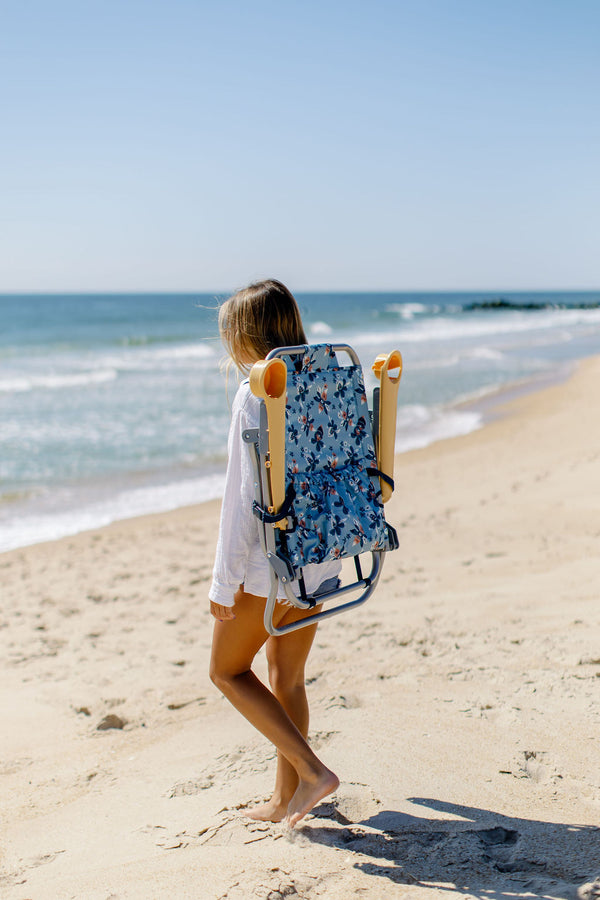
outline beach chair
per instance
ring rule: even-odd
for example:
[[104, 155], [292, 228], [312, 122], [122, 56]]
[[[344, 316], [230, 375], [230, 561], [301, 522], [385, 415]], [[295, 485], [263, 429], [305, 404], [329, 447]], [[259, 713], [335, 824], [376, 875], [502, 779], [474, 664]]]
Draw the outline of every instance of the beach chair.
[[[385, 521], [382, 504], [392, 495], [397, 394], [403, 363], [398, 350], [376, 359], [373, 369], [380, 383], [373, 393], [373, 412], [369, 412], [361, 367], [355, 351], [345, 344], [320, 344], [278, 348], [253, 366], [250, 375], [250, 389], [260, 400], [260, 427], [243, 431], [243, 440], [252, 446], [256, 493], [252, 510], [261, 523], [260, 541], [271, 567], [271, 587], [265, 610], [265, 627], [271, 635], [280, 635], [363, 604], [377, 586], [385, 553], [399, 547], [395, 529]], [[316, 598], [306, 593], [302, 568], [308, 564], [353, 557], [355, 571], [347, 584], [337, 582], [336, 586]], [[322, 610], [281, 628], [274, 626], [273, 616], [280, 583], [290, 604], [306, 610], [325, 603]], [[370, 556], [370, 571], [364, 575], [360, 558], [364, 553]], [[338, 358], [346, 356], [349, 364], [341, 365]], [[359, 593], [350, 600], [345, 595]]]

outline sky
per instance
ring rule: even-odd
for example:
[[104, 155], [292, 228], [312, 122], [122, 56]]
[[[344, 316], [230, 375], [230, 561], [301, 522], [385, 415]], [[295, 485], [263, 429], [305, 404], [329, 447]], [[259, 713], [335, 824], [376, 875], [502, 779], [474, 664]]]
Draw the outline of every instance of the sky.
[[369, 290], [600, 289], [600, 4], [594, 0], [225, 0], [0, 0], [0, 291], [219, 291], [235, 289], [258, 277], [280, 277], [294, 290]]

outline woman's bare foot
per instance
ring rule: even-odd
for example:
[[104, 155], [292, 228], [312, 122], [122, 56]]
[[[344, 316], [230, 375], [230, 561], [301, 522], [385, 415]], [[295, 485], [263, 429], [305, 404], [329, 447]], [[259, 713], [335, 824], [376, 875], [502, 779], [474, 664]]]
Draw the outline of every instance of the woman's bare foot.
[[281, 822], [286, 816], [288, 808], [288, 804], [283, 802], [278, 802], [272, 797], [268, 802], [259, 806], [244, 811], [244, 815], [255, 820], [269, 822]]
[[288, 806], [286, 821], [290, 828], [294, 827], [320, 800], [337, 789], [339, 785], [339, 780], [335, 774], [324, 767], [323, 773], [314, 781], [300, 781], [297, 789]]

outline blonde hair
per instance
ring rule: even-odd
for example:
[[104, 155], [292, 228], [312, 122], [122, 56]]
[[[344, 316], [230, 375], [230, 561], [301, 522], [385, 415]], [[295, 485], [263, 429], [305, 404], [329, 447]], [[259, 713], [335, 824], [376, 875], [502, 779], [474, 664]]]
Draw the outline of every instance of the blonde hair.
[[220, 306], [218, 322], [221, 339], [231, 359], [242, 372], [248, 372], [255, 362], [266, 357], [270, 351], [278, 347], [306, 344], [307, 340], [296, 301], [291, 292], [278, 280], [270, 279], [254, 283], [237, 292]]

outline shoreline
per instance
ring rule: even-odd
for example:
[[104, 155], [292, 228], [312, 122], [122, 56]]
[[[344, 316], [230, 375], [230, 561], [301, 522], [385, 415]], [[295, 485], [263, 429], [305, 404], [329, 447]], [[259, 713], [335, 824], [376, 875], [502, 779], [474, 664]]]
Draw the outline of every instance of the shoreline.
[[521, 398], [567, 382], [575, 373], [581, 364], [587, 360], [595, 358], [595, 354], [564, 362], [558, 371], [550, 372], [546, 371], [496, 387], [484, 391], [478, 396], [461, 401], [456, 404], [456, 408], [476, 411], [483, 415], [482, 427], [505, 414], [501, 411], [509, 404]]
[[[31, 540], [0, 546], [0, 556], [11, 551], [55, 542], [110, 526], [119, 522], [134, 521], [148, 516], [165, 515], [187, 508], [201, 508], [204, 504], [220, 499], [222, 489], [215, 485], [224, 479], [224, 471], [213, 464], [213, 471], [203, 474], [196, 473], [192, 478], [182, 478], [165, 483], [158, 473], [130, 473], [130, 477], [120, 473], [114, 480], [123, 482], [123, 488], [109, 500], [99, 494], [91, 504], [64, 509], [51, 515], [45, 528], [41, 527], [42, 532], [55, 532], [57, 520], [68, 520], [74, 513], [85, 525], [72, 530], [68, 524], [58, 526], [60, 533]], [[479, 431], [498, 418], [506, 415], [505, 407], [510, 401], [567, 381], [584, 361], [594, 357], [585, 357], [561, 366], [563, 371], [552, 374], [547, 372], [486, 390], [476, 397], [459, 400], [444, 408], [444, 412], [450, 416], [453, 412], [475, 414], [479, 419], [464, 431], [458, 428], [456, 433], [432, 438], [425, 443], [407, 447], [396, 452], [396, 461], [405, 455]], [[206, 497], [183, 503], [175, 501], [174, 496], [182, 497], [182, 493], [190, 490], [190, 485]], [[137, 506], [140, 511], [133, 514], [122, 515], [114, 510], [127, 504]], [[91, 497], [96, 493], [101, 480], [97, 480], [86, 490]], [[18, 521], [26, 521], [31, 514], [26, 512]], [[93, 517], [98, 519], [97, 524], [88, 524]], [[136, 479], [143, 482], [141, 486], [135, 486]], [[150, 505], [158, 508], [145, 510]], [[62, 491], [69, 490], [68, 486], [63, 486]], [[162, 499], [157, 498], [162, 492]]]
[[[205, 897], [209, 900], [274, 895], [343, 900], [355, 895], [375, 900], [396, 890], [409, 900], [440, 900], [454, 892], [464, 897], [511, 896], [585, 900], [600, 888], [600, 785], [596, 743], [600, 724], [600, 573], [597, 561], [599, 518], [595, 486], [600, 476], [600, 425], [595, 410], [600, 355], [583, 361], [568, 381], [510, 400], [503, 415], [479, 430], [396, 457], [396, 489], [385, 514], [399, 532], [400, 550], [388, 554], [378, 589], [366, 605], [320, 625], [306, 671], [311, 711], [310, 739], [321, 758], [342, 780], [339, 788], [294, 830], [246, 819], [243, 809], [269, 795], [276, 761], [273, 749], [216, 691], [208, 677], [212, 625], [207, 598], [218, 525], [219, 500], [135, 519], [0, 554], [3, 600], [0, 633], [0, 713], [7, 726], [0, 736], [3, 781], [0, 884], [7, 899], [117, 896], [133, 900]], [[255, 670], [265, 678], [267, 661], [260, 655]]]

